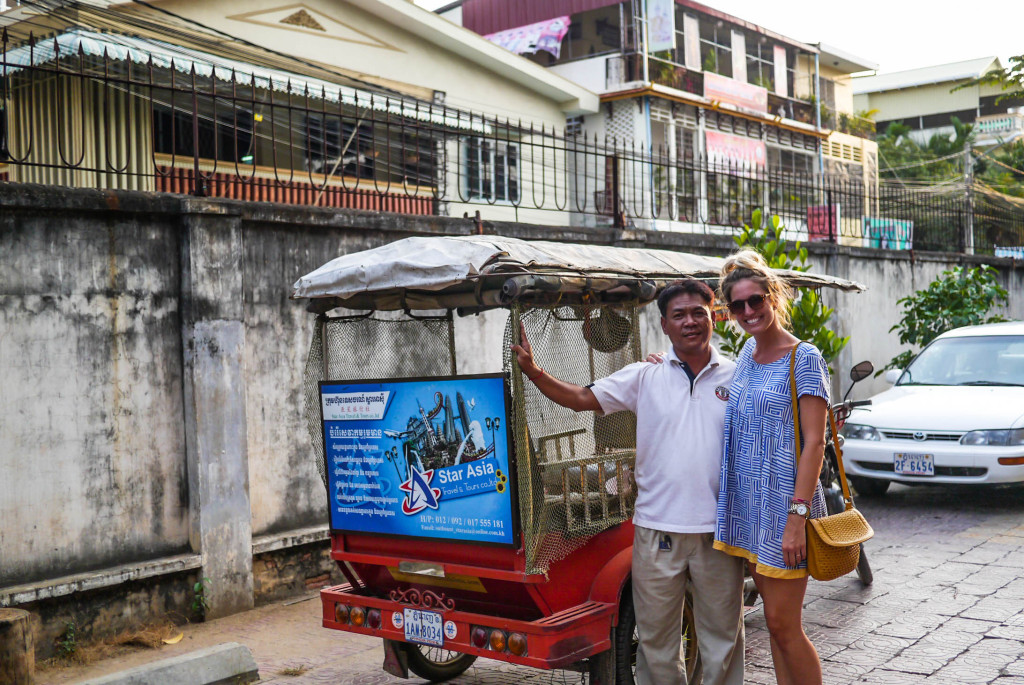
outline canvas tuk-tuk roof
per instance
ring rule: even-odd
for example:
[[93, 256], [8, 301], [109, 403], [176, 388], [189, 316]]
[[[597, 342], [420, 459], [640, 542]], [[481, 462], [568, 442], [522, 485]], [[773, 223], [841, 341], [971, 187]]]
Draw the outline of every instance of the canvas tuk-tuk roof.
[[[463, 313], [507, 306], [516, 301], [535, 305], [634, 301], [649, 302], [669, 282], [686, 277], [716, 281], [725, 259], [667, 250], [522, 240], [505, 236], [471, 236], [408, 237], [379, 247], [338, 257], [296, 281], [291, 298], [311, 300], [309, 310], [323, 313], [334, 308], [389, 310], [459, 309]], [[848, 291], [864, 290], [860, 283], [816, 273], [782, 270], [778, 271], [791, 286], [815, 288], [825, 286]]]

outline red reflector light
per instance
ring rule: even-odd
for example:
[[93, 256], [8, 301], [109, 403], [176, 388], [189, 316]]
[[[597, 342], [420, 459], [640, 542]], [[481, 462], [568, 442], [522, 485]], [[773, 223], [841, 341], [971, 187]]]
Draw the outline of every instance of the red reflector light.
[[364, 626], [366, 619], [366, 610], [360, 607], [352, 607], [350, 611], [350, 618], [352, 625], [359, 627]]
[[1001, 465], [1024, 465], [1024, 457], [1000, 457], [997, 462]]
[[368, 626], [372, 629], [378, 629], [381, 625], [381, 611], [378, 609], [372, 609], [368, 612], [366, 621]]
[[522, 656], [526, 654], [527, 650], [527, 640], [526, 636], [518, 633], [511, 633], [508, 637], [508, 649], [513, 655]]
[[471, 643], [477, 648], [482, 649], [486, 647], [488, 643], [488, 633], [486, 629], [481, 627], [474, 627], [471, 632]]
[[500, 652], [505, 651], [506, 645], [506, 637], [503, 631], [495, 629], [490, 633], [490, 646], [492, 650]]
[[349, 619], [349, 606], [339, 603], [335, 605], [335, 620], [339, 623], [348, 623]]

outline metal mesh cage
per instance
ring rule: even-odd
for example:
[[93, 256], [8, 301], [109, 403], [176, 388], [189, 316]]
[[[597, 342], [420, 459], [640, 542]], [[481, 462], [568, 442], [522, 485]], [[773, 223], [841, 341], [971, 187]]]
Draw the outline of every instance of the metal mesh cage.
[[556, 378], [585, 386], [640, 358], [638, 310], [635, 304], [615, 307], [588, 308], [571, 306], [522, 309], [514, 305], [505, 330], [505, 368], [512, 377], [512, 427], [515, 436], [521, 525], [524, 533], [527, 569], [531, 573], [545, 573], [550, 565], [582, 546], [591, 536], [631, 518], [636, 495], [630, 472], [635, 462], [636, 418], [632, 412], [618, 412], [601, 417], [591, 412], [578, 413], [553, 403], [522, 377], [509, 346], [519, 340], [519, 321], [523, 324], [537, 363]]
[[[529, 573], [545, 573], [552, 563], [566, 557], [598, 533], [631, 518], [636, 494], [631, 472], [635, 460], [636, 418], [630, 411], [598, 416], [591, 412], [576, 413], [551, 402], [524, 380], [508, 347], [519, 340], [519, 322], [523, 323], [538, 363], [555, 377], [583, 386], [640, 359], [639, 313], [635, 303], [617, 306], [532, 308], [513, 306], [504, 333], [504, 370], [510, 375], [512, 402], [510, 424], [517, 467], [519, 512]], [[321, 477], [326, 481], [318, 381], [425, 377], [456, 375], [453, 323], [450, 314], [442, 317], [388, 319], [366, 316], [317, 319], [305, 372], [305, 411], [307, 424]]]
[[453, 323], [451, 313], [442, 316], [390, 318], [383, 316], [317, 317], [304, 376], [305, 417], [321, 478], [327, 483], [318, 382], [324, 380], [388, 379], [454, 375], [456, 371]]

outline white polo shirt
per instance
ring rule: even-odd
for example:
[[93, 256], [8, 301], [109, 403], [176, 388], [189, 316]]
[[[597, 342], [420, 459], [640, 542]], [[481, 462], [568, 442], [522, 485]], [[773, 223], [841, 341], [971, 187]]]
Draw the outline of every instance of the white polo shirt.
[[591, 387], [605, 414], [623, 410], [633, 411], [637, 417], [637, 453], [635, 475], [638, 491], [633, 519], [634, 524], [659, 531], [678, 533], [714, 532], [723, 444], [723, 432], [728, 393], [736, 363], [721, 357], [712, 346], [710, 362], [696, 377], [692, 385], [674, 350], [670, 349], [665, 363], [634, 363], [594, 383]]

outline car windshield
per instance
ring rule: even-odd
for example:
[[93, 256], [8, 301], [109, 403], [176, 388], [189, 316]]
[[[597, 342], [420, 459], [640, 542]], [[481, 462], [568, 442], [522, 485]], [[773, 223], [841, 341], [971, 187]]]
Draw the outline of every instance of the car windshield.
[[1024, 336], [950, 337], [935, 341], [919, 354], [909, 366], [899, 380], [898, 385], [968, 385], [991, 386], [1024, 386]]

